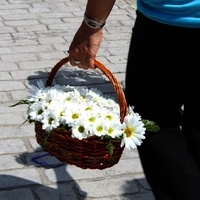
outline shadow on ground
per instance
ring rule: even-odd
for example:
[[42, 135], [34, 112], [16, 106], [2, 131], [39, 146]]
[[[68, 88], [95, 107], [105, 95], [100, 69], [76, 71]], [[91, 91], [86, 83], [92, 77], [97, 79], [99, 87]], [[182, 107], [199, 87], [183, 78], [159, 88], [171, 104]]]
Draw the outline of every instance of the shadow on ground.
[[[63, 66], [57, 71], [58, 72], [52, 73], [54, 77], [53, 79], [49, 74], [49, 73], [43, 71], [39, 71], [35, 72], [35, 75], [29, 76], [27, 86], [31, 88], [31, 85], [37, 85], [37, 81], [42, 79], [45, 84], [47, 80], [51, 80], [52, 84], [52, 85], [57, 84], [61, 85], [82, 86], [86, 86], [89, 88], [96, 88], [105, 94], [113, 94], [114, 92], [114, 85], [112, 85], [111, 81], [109, 81], [108, 77], [111, 77], [109, 73], [105, 75], [102, 71], [98, 69], [90, 70], [85, 70], [75, 67], [71, 67], [67, 64]], [[51, 71], [53, 68], [49, 70]]]

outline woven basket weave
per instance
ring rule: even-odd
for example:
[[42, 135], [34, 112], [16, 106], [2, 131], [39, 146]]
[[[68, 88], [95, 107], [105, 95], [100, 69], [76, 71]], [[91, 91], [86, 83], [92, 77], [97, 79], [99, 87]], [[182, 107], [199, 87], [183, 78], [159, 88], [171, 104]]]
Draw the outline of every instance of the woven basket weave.
[[[75, 138], [71, 138], [71, 132], [68, 130], [56, 130], [52, 132], [49, 137], [48, 137], [44, 146], [44, 150], [61, 161], [85, 169], [87, 168], [92, 169], [103, 169], [111, 167], [119, 162], [124, 149], [124, 147], [120, 147], [121, 141], [119, 140], [114, 140], [113, 143], [115, 147], [112, 156], [109, 156], [109, 153], [106, 147], [109, 141], [105, 141], [96, 136], [92, 136], [88, 138], [80, 140]], [[120, 116], [122, 122], [127, 112], [127, 106], [124, 94], [120, 84], [118, 82], [114, 75], [101, 63], [95, 60], [94, 67], [99, 69], [105, 74], [112, 84], [114, 88], [119, 103], [120, 109]], [[57, 63], [52, 69], [48, 77], [46, 82], [46, 86], [51, 86], [54, 78], [58, 70], [69, 61], [68, 56]], [[38, 143], [42, 146], [46, 137], [46, 132], [42, 128], [42, 124], [36, 121], [35, 125], [36, 139]]]

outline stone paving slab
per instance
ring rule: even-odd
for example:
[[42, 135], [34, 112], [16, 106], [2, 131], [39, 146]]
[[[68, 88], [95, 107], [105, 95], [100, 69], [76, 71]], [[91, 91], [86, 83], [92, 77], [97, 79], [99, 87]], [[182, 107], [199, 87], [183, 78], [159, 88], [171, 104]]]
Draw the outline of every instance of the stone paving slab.
[[[9, 107], [18, 101], [27, 97], [29, 88], [33, 85], [40, 79], [46, 81], [48, 74], [56, 63], [67, 55], [66, 53], [74, 35], [82, 20], [86, 1], [80, 0], [0, 0], [0, 200], [117, 200], [154, 200], [154, 197], [143, 172], [138, 155], [137, 150], [129, 151], [125, 150], [118, 164], [110, 168], [103, 170], [98, 170], [82, 169], [75, 166], [65, 164], [56, 168], [48, 168], [34, 162], [33, 159], [46, 153], [41, 151], [35, 139], [34, 126], [30, 124], [26, 124], [22, 125], [26, 118], [26, 105], [15, 107]], [[115, 5], [104, 29], [104, 37], [97, 56], [98, 60], [108, 67], [124, 88], [124, 83], [128, 49], [135, 16], [134, 10], [135, 6], [135, 0], [130, 1], [126, 0], [117, 0]], [[115, 96], [113, 87], [106, 78], [100, 71], [82, 70], [67, 65], [60, 69], [55, 78], [53, 83], [63, 84], [86, 85], [89, 87], [96, 87], [103, 92]], [[50, 164], [63, 164], [54, 157], [49, 155], [43, 157], [41, 161], [44, 161]]]

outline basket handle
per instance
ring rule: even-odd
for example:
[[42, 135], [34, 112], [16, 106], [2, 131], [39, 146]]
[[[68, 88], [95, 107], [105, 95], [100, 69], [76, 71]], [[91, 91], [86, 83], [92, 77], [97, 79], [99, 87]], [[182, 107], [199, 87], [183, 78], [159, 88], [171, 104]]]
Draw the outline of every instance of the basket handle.
[[[112, 84], [116, 93], [118, 100], [120, 108], [120, 116], [121, 122], [122, 122], [127, 113], [127, 104], [124, 93], [121, 86], [114, 75], [112, 74], [110, 70], [106, 68], [103, 64], [96, 60], [94, 60], [94, 67], [99, 69], [105, 74]], [[58, 70], [69, 61], [69, 58], [67, 57], [62, 59], [52, 68], [52, 69], [48, 76], [46, 83], [46, 86], [51, 86], [54, 78]]]

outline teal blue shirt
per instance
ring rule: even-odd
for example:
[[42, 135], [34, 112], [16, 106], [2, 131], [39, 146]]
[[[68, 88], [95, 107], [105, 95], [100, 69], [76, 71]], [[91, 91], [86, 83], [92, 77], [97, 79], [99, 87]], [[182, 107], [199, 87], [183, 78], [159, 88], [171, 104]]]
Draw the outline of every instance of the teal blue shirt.
[[143, 14], [149, 18], [156, 21], [167, 24], [177, 26], [193, 28], [200, 28], [200, 0], [137, 0], [137, 9]]

